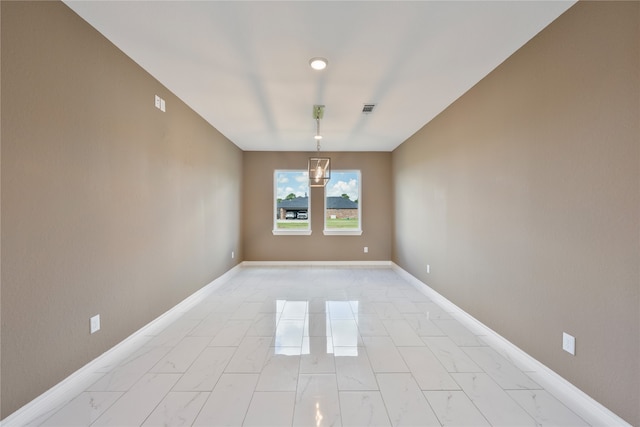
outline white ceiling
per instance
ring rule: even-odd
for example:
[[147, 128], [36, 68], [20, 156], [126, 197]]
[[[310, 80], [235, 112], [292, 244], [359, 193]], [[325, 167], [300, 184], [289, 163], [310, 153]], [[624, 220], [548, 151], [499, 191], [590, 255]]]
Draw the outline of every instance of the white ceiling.
[[[323, 151], [391, 151], [432, 119], [572, 5], [575, 1], [193, 1], [68, 1], [64, 2], [192, 108], [213, 126], [243, 150], [276, 151], [315, 151], [315, 122], [312, 116], [313, 104], [326, 105], [321, 127]], [[329, 59], [329, 67], [320, 73], [311, 69], [307, 61], [316, 55]], [[361, 112], [364, 103], [377, 103], [374, 113], [366, 115]]]

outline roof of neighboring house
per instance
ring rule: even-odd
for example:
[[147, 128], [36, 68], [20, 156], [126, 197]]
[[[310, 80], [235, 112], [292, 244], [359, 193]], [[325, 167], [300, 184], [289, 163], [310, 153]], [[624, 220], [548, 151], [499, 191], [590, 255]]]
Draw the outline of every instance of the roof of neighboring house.
[[358, 209], [358, 203], [346, 198], [340, 197], [327, 197], [327, 204], [326, 209]]
[[308, 209], [309, 204], [308, 197], [295, 197], [297, 198], [287, 200], [283, 200], [277, 203], [277, 208], [279, 209], [283, 208], [288, 210], [301, 209]]
[[[346, 198], [335, 196], [327, 197], [327, 209], [358, 209], [358, 203]], [[285, 200], [280, 201], [277, 205], [277, 209], [295, 210], [308, 209], [309, 204], [308, 197], [298, 197], [293, 199]]]

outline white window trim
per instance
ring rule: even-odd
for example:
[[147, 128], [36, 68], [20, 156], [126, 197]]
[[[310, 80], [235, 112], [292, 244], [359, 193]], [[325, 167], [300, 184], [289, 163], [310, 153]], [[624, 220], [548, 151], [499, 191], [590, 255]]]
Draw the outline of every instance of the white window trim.
[[288, 236], [295, 235], [309, 235], [313, 234], [311, 229], [307, 230], [274, 230], [276, 229], [272, 230], [273, 235], [290, 235]]
[[305, 170], [293, 169], [275, 169], [273, 176], [273, 201], [274, 203], [272, 211], [273, 219], [273, 224], [272, 234], [279, 236], [303, 236], [312, 234], [311, 223], [311, 198], [310, 191], [307, 192], [308, 196], [308, 207], [307, 211], [308, 219], [308, 229], [302, 230], [298, 229], [294, 230], [278, 229], [277, 226], [277, 220], [275, 214], [277, 210], [277, 176], [278, 172], [297, 172]]
[[357, 172], [358, 174], [358, 229], [338, 229], [326, 228], [327, 195], [325, 186], [324, 190], [324, 199], [323, 222], [323, 235], [332, 236], [359, 236], [363, 234], [362, 225], [362, 206], [361, 202], [362, 194], [362, 172], [358, 169], [347, 169], [343, 170], [335, 170], [331, 172]]
[[324, 235], [331, 236], [337, 235], [346, 236], [344, 235], [358, 236], [362, 235], [363, 231], [361, 230], [348, 230], [328, 229], [324, 229], [323, 232]]

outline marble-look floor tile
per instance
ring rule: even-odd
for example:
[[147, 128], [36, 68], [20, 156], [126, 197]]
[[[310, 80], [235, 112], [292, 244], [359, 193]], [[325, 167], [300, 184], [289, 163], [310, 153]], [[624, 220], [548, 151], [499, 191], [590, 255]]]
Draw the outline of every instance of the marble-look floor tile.
[[196, 319], [180, 318], [153, 337], [146, 345], [147, 346], [173, 347], [202, 322]]
[[388, 302], [374, 302], [374, 308], [376, 313], [380, 319], [403, 319], [403, 316], [392, 303]]
[[327, 301], [327, 312], [331, 320], [338, 319], [354, 319], [354, 314], [350, 305], [349, 301]]
[[356, 357], [363, 348], [364, 347], [359, 347], [353, 346], [355, 347], [334, 347], [333, 349], [333, 353], [335, 357]]
[[300, 348], [302, 344], [302, 340], [304, 335], [305, 324], [304, 319], [282, 319], [278, 322], [273, 343], [275, 347], [296, 347]]
[[261, 313], [253, 319], [253, 321], [246, 333], [245, 336], [273, 337], [275, 334], [277, 322], [276, 317], [276, 313]]
[[146, 374], [129, 391], [124, 394], [95, 421], [91, 426], [118, 426], [141, 425], [148, 416], [178, 380], [180, 376], [179, 374]]
[[195, 305], [185, 312], [183, 316], [181, 316], [185, 319], [196, 320], [202, 320], [215, 310], [214, 306], [215, 302], [204, 300]]
[[233, 313], [230, 318], [236, 320], [251, 320], [255, 318], [258, 314], [262, 308], [264, 302], [243, 302]]
[[389, 334], [383, 323], [376, 314], [366, 315], [360, 314], [356, 320], [359, 332], [362, 337], [369, 336], [388, 336]]
[[323, 290], [318, 290], [317, 295], [310, 295], [308, 309], [308, 313], [319, 314], [326, 314], [326, 295]]
[[303, 335], [306, 337], [324, 337], [331, 336], [331, 328], [330, 321], [329, 317], [324, 314], [312, 313], [306, 315], [304, 331]]
[[394, 344], [390, 337], [364, 337], [363, 341], [373, 369], [375, 373], [382, 372], [409, 372], [409, 370], [397, 348]]
[[[579, 400], [573, 398], [572, 394], [568, 393], [566, 394], [562, 394], [554, 395], [554, 397], [573, 412], [586, 421], [588, 425], [603, 427], [610, 427], [608, 426], [604, 426], [600, 414], [587, 410], [581, 405]], [[546, 387], [545, 390], [552, 391], [548, 388], [553, 386], [555, 380], [551, 378], [545, 372], [527, 372], [527, 375], [531, 377], [536, 383]]]
[[419, 337], [440, 336], [445, 336], [446, 334], [436, 326], [434, 322], [428, 318], [425, 314], [420, 314], [411, 313], [403, 315], [405, 319], [416, 333]]
[[530, 416], [534, 418], [539, 425], [546, 426], [589, 426], [588, 423], [568, 408], [548, 392], [544, 390], [509, 390], [507, 392], [519, 405], [525, 409]]
[[165, 373], [178, 373], [185, 372], [210, 341], [210, 337], [185, 337], [165, 356], [150, 370], [150, 372]]
[[469, 358], [469, 356], [465, 353], [448, 337], [422, 337], [423, 340], [442, 364], [448, 372], [482, 372], [481, 368]]
[[120, 397], [125, 393], [123, 392], [84, 392], [64, 406], [57, 412], [43, 423], [38, 425], [45, 427], [63, 427], [88, 426], [92, 423]]
[[357, 324], [354, 319], [331, 319], [332, 342], [334, 347], [346, 347], [363, 345], [360, 337]]
[[432, 300], [414, 287], [406, 287], [402, 281], [396, 285], [401, 288], [402, 292], [405, 297], [410, 299], [411, 301], [415, 303], [428, 302], [432, 302]]
[[387, 320], [383, 320], [383, 323], [395, 345], [399, 347], [402, 346], [424, 346], [424, 343], [411, 327], [407, 321], [403, 319], [389, 319]]
[[259, 314], [272, 313], [276, 313], [280, 314], [281, 312], [282, 311], [278, 312], [278, 307], [277, 300], [276, 300], [272, 298], [267, 298], [262, 304], [262, 305], [259, 311]]
[[[392, 300], [405, 297], [404, 296], [404, 295], [401, 289], [400, 290], [398, 286], [393, 286], [392, 283], [388, 282], [384, 285], [386, 285], [386, 295], [388, 300]], [[398, 281], [398, 284], [403, 283], [400, 281]]]
[[459, 346], [483, 346], [487, 344], [479, 338], [468, 329], [455, 319], [434, 319], [433, 323], [449, 337], [453, 341]]
[[452, 319], [452, 316], [441, 307], [437, 304], [433, 302], [423, 302], [419, 303], [415, 303], [424, 314], [425, 314], [427, 318], [431, 320], [440, 319]]
[[303, 350], [300, 362], [300, 373], [306, 373], [310, 374], [315, 373], [336, 373], [333, 351], [333, 346], [330, 338], [324, 337], [312, 337], [303, 337]]
[[[38, 406], [38, 411], [33, 412], [26, 418], [20, 420], [20, 427], [34, 427], [39, 426], [46, 420], [50, 418], [85, 392], [86, 388], [95, 383], [105, 374], [97, 372], [95, 373], [85, 373], [81, 376], [76, 377], [72, 384], [67, 384], [66, 393], [55, 393], [49, 396], [45, 402], [40, 402]], [[8, 427], [15, 427], [16, 423], [11, 422], [4, 418], [1, 425]], [[99, 402], [95, 402], [95, 405], [103, 405]], [[90, 397], [87, 402], [92, 403]], [[124, 393], [118, 392], [118, 396]], [[105, 365], [110, 364], [108, 360]]]
[[421, 390], [460, 390], [459, 386], [428, 347], [401, 347], [399, 350], [405, 362]]
[[424, 391], [424, 394], [442, 425], [448, 427], [472, 427], [491, 426], [463, 391], [457, 391]]
[[86, 389], [88, 391], [127, 391], [137, 382], [163, 357], [171, 350], [171, 347], [144, 347], [135, 352], [112, 371], [107, 373], [97, 381]]
[[245, 337], [240, 344], [224, 370], [228, 373], [257, 373], [261, 372], [265, 360], [271, 344], [271, 339], [266, 337]]
[[286, 301], [286, 302], [281, 313], [280, 319], [291, 320], [298, 320], [305, 319], [308, 312], [308, 301], [304, 300], [305, 301]]
[[393, 300], [392, 302], [398, 311], [403, 314], [408, 313], [420, 313], [422, 312], [419, 307], [415, 303], [415, 302], [405, 296], [402, 291], [402, 297]]
[[166, 396], [149, 416], [141, 427], [168, 427], [191, 426], [193, 422], [209, 396], [210, 392], [169, 392]]
[[537, 425], [534, 419], [501, 388], [485, 373], [453, 373], [452, 375], [456, 381], [470, 399], [492, 426], [503, 426], [507, 427], [524, 426], [533, 426]]
[[296, 395], [293, 424], [295, 426], [315, 426], [319, 427], [328, 426], [337, 427], [341, 426], [341, 419], [338, 393], [336, 380], [336, 376], [332, 374], [301, 374], [299, 377]]
[[429, 404], [411, 375], [402, 373], [382, 373], [376, 375], [384, 402], [390, 419], [393, 426], [441, 426]]
[[243, 287], [240, 283], [232, 283], [229, 288], [220, 288], [213, 299], [216, 303], [215, 310], [212, 312], [226, 314], [227, 318], [236, 312], [245, 299], [236, 295], [237, 291]]
[[288, 426], [292, 424], [295, 399], [295, 392], [255, 392], [252, 399], [242, 427], [265, 427]]
[[465, 347], [461, 349], [495, 381], [504, 389], [540, 389], [541, 387], [509, 361], [492, 348], [488, 347]]
[[212, 391], [227, 365], [231, 359], [236, 349], [232, 347], [206, 347], [199, 356], [182, 376], [173, 388], [174, 391]]
[[300, 355], [276, 355], [274, 351], [270, 351], [262, 368], [261, 373], [256, 388], [257, 391], [296, 391], [300, 363]]
[[375, 309], [371, 303], [369, 299], [369, 289], [363, 289], [362, 296], [355, 298], [350, 298], [349, 303], [351, 309], [354, 314], [354, 318], [357, 320], [359, 316], [366, 315], [376, 315]]
[[258, 374], [223, 374], [195, 420], [193, 426], [207, 427], [222, 426], [240, 426], [245, 418], [258, 378]]
[[352, 356], [335, 356], [335, 361], [338, 389], [341, 390], [378, 390], [378, 385], [365, 348], [358, 348], [357, 354]]
[[382, 397], [379, 391], [341, 391], [339, 394], [342, 417], [343, 427], [385, 426], [391, 426]]
[[238, 346], [253, 323], [253, 320], [228, 320], [221, 331], [210, 341], [209, 346]]
[[201, 336], [208, 337], [212, 338], [216, 336], [223, 328], [230, 315], [227, 313], [214, 312], [208, 316], [204, 319], [196, 326], [189, 332], [189, 336]]
[[372, 315], [378, 318], [374, 303], [376, 301], [383, 301], [383, 298], [373, 298], [372, 295], [376, 293], [376, 290], [368, 289], [364, 297], [356, 301], [350, 301], [350, 305], [352, 306], [352, 312], [354, 312], [354, 318], [358, 319], [359, 316], [365, 315], [370, 316]]

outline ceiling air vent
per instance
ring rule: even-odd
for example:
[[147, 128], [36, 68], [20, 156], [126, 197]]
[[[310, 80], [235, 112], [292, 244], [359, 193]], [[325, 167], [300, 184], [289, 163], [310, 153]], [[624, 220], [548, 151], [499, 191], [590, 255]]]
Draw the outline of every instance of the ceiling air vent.
[[364, 104], [362, 111], [362, 113], [368, 114], [373, 112], [374, 108], [375, 108], [376, 104]]

